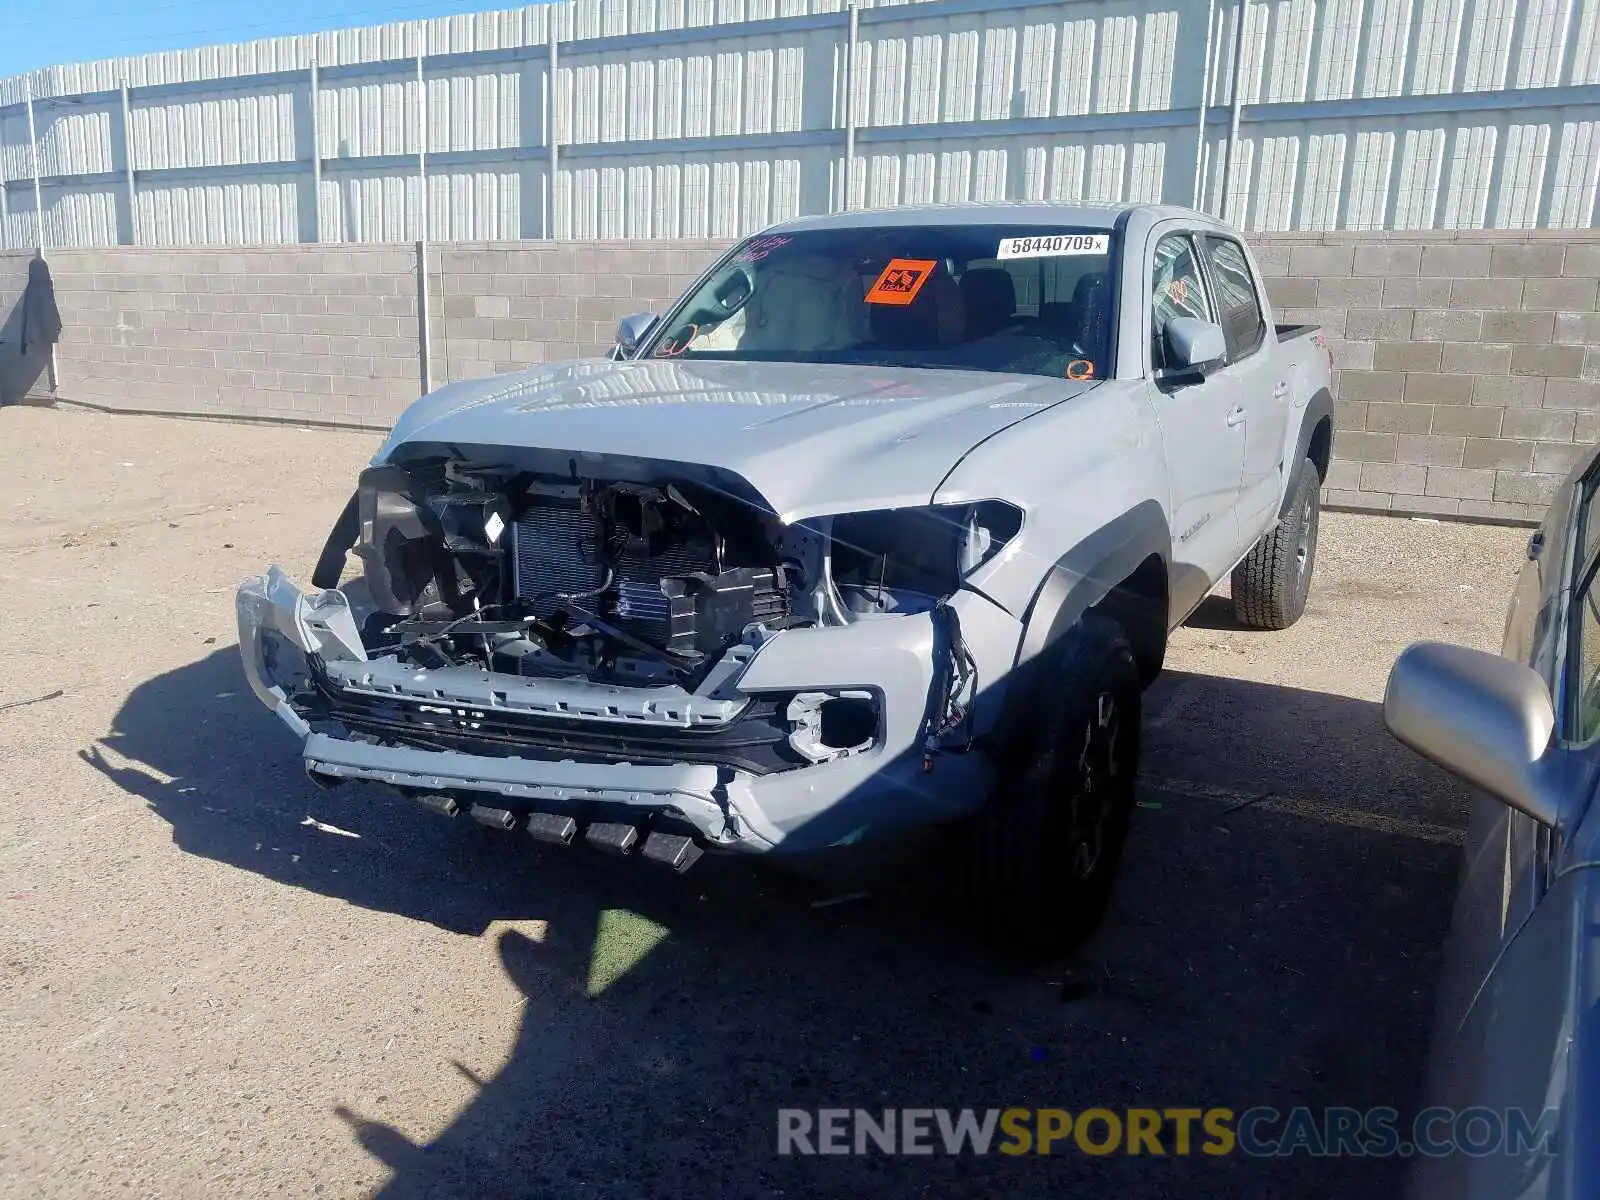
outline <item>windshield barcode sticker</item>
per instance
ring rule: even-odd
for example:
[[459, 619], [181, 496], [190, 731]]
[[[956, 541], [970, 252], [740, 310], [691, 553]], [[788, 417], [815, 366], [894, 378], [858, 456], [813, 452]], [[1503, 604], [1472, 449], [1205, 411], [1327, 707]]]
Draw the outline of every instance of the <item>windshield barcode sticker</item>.
[[1109, 234], [1068, 234], [1016, 237], [1001, 240], [995, 257], [1000, 260], [1019, 258], [1106, 254], [1109, 244]]

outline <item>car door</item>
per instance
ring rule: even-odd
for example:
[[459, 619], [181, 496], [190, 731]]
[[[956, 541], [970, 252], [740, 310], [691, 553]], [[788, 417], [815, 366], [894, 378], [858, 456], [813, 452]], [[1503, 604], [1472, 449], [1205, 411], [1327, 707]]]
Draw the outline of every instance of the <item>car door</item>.
[[1152, 400], [1163, 441], [1170, 496], [1170, 519], [1173, 544], [1172, 599], [1175, 613], [1190, 610], [1242, 554], [1237, 517], [1245, 441], [1244, 421], [1235, 416], [1230, 384], [1219, 375], [1198, 380], [1180, 376], [1165, 360], [1163, 331], [1167, 321], [1180, 316], [1216, 321], [1216, 309], [1200, 259], [1200, 246], [1193, 232], [1171, 227], [1154, 238], [1148, 267], [1150, 327], [1148, 372]]
[[1228, 365], [1214, 378], [1230, 393], [1229, 419], [1242, 421], [1244, 440], [1238, 516], [1241, 534], [1247, 547], [1274, 524], [1283, 494], [1282, 463], [1289, 408], [1292, 402], [1290, 377], [1276, 350], [1276, 334], [1267, 326], [1258, 283], [1243, 245], [1234, 238], [1207, 232], [1201, 239], [1205, 268], [1210, 278], [1217, 313], [1216, 322], [1222, 326], [1228, 345]]
[[1575, 752], [1578, 769], [1566, 777], [1568, 823], [1561, 834], [1481, 792], [1472, 794], [1462, 875], [1443, 958], [1425, 1104], [1457, 1111], [1490, 1111], [1528, 1127], [1553, 1134], [1555, 1154], [1509, 1145], [1500, 1154], [1421, 1156], [1414, 1163], [1407, 1194], [1415, 1200], [1440, 1196], [1539, 1196], [1549, 1200], [1595, 1194], [1594, 1129], [1600, 1080], [1600, 970], [1600, 870], [1583, 869], [1600, 858], [1600, 825], [1593, 798], [1600, 760], [1600, 474], [1592, 464], [1575, 485], [1563, 489], [1532, 539], [1507, 624], [1504, 652], [1536, 668], [1550, 687], [1557, 718], [1556, 740]]

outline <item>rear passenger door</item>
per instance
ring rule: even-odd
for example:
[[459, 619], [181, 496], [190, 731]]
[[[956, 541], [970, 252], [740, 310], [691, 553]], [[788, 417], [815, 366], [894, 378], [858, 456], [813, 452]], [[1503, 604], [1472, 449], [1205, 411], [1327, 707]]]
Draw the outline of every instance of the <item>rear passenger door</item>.
[[1145, 274], [1150, 286], [1147, 300], [1150, 322], [1148, 377], [1153, 385], [1152, 401], [1161, 431], [1171, 498], [1170, 520], [1173, 543], [1172, 603], [1175, 612], [1188, 612], [1233, 564], [1240, 552], [1237, 520], [1244, 453], [1243, 419], [1231, 416], [1232, 388], [1216, 376], [1200, 380], [1180, 379], [1165, 361], [1163, 330], [1168, 319], [1190, 317], [1215, 322], [1217, 318], [1201, 262], [1201, 243], [1195, 234], [1173, 228], [1157, 235]]
[[1289, 375], [1276, 352], [1276, 334], [1268, 327], [1258, 285], [1243, 246], [1231, 237], [1208, 233], [1201, 238], [1205, 267], [1211, 281], [1217, 322], [1223, 328], [1228, 344], [1228, 365], [1207, 383], [1221, 388], [1228, 394], [1230, 419], [1243, 422], [1244, 444], [1238, 520], [1247, 547], [1275, 523], [1282, 496], [1282, 462], [1291, 398]]

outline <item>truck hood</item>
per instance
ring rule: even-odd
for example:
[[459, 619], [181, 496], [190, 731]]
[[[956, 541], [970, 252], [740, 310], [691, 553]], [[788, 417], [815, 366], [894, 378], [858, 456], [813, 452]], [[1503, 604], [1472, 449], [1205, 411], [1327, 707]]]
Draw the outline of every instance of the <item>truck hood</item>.
[[404, 458], [436, 446], [474, 457], [493, 457], [496, 449], [513, 448], [691, 464], [734, 474], [756, 491], [785, 522], [831, 513], [927, 504], [946, 475], [972, 446], [1037, 412], [1081, 393], [1095, 384], [1034, 376], [937, 369], [778, 363], [582, 360], [534, 368], [517, 374], [448, 385], [421, 399], [403, 414], [375, 461]]

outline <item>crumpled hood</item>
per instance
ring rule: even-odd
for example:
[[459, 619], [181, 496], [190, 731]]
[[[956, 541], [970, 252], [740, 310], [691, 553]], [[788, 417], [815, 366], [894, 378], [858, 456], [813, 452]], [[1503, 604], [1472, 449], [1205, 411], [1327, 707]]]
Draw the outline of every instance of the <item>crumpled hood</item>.
[[757, 491], [787, 522], [821, 514], [926, 504], [958, 460], [978, 442], [1048, 406], [1086, 391], [1093, 383], [966, 371], [785, 363], [582, 360], [534, 368], [511, 375], [448, 385], [417, 402], [403, 414], [375, 461], [387, 461], [404, 447], [422, 444], [457, 447], [478, 456], [497, 447], [531, 448], [696, 464], [736, 474]]

